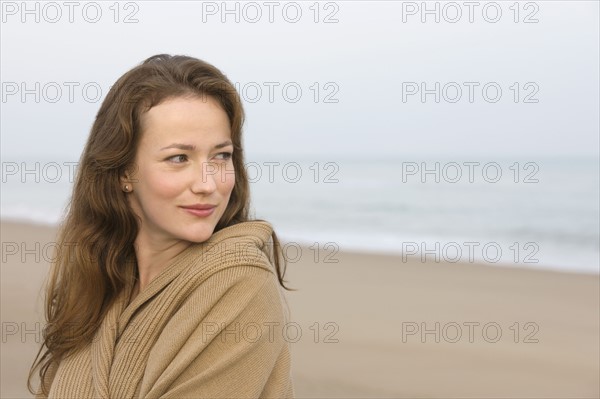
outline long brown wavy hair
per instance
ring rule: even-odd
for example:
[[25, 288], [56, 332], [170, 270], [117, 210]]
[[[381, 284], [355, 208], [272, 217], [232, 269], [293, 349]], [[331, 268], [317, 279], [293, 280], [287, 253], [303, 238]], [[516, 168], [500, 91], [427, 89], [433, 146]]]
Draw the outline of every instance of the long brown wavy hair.
[[[108, 310], [118, 295], [138, 275], [134, 245], [139, 228], [137, 219], [121, 190], [120, 177], [134, 165], [135, 154], [140, 140], [140, 119], [143, 113], [168, 98], [193, 95], [214, 97], [228, 115], [234, 149], [232, 157], [236, 179], [227, 208], [214, 231], [249, 220], [249, 181], [244, 165], [244, 155], [242, 145], [242, 128], [245, 116], [241, 100], [233, 85], [221, 71], [207, 62], [189, 56], [160, 54], [151, 57], [124, 74], [110, 89], [98, 112], [80, 160], [72, 195], [64, 220], [58, 231], [56, 250], [46, 288], [45, 304], [46, 324], [43, 333], [43, 342], [29, 372], [28, 389], [33, 395], [32, 378], [38, 368], [42, 392], [47, 396], [46, 375], [53, 363], [56, 367], [61, 359], [89, 343]], [[287, 260], [274, 231], [271, 235], [273, 251], [268, 254], [276, 269], [279, 282], [286, 290], [284, 277]]]

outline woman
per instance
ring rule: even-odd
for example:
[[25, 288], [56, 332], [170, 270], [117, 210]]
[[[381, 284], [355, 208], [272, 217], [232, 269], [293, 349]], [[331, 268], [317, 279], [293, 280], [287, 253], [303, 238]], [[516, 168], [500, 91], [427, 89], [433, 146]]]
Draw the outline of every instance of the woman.
[[[277, 237], [268, 221], [248, 220], [249, 186], [244, 164], [241, 133], [244, 117], [241, 101], [232, 84], [217, 68], [193, 57], [161, 55], [150, 57], [121, 77], [108, 93], [98, 113], [82, 156], [68, 213], [60, 230], [57, 251], [47, 287], [45, 339], [29, 374], [28, 388], [39, 397], [62, 398], [182, 398], [293, 397], [289, 343], [285, 339], [285, 325], [289, 317], [283, 296], [285, 264]], [[32, 389], [32, 378], [38, 368], [41, 381], [38, 393]]]

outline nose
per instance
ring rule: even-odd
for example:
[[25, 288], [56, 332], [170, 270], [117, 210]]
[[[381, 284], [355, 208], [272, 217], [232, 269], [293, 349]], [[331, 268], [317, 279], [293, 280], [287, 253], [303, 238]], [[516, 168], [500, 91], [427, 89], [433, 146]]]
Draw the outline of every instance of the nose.
[[218, 168], [214, 164], [207, 162], [201, 162], [198, 167], [194, 169], [194, 175], [191, 182], [191, 191], [197, 194], [201, 193], [204, 194], [209, 194], [215, 191], [217, 186], [216, 181], [218, 177]]

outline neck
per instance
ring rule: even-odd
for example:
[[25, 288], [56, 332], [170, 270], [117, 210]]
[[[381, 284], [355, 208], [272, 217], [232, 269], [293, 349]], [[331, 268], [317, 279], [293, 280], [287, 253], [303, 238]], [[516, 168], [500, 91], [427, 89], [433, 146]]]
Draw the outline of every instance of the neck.
[[142, 291], [155, 277], [160, 274], [169, 263], [173, 259], [192, 243], [182, 240], [167, 240], [149, 236], [140, 231], [135, 242], [135, 248], [139, 278], [135, 291], [138, 292]]

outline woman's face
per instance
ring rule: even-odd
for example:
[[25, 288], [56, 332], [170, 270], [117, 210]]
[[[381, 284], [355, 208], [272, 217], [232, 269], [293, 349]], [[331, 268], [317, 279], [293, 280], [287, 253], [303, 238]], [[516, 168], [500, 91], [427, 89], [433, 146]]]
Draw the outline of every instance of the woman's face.
[[[128, 200], [133, 210], [142, 220], [140, 232], [151, 243], [170, 242], [180, 240], [195, 242], [205, 242], [213, 233], [215, 227], [226, 210], [235, 181], [235, 174], [231, 156], [233, 149], [228, 116], [215, 99], [209, 96], [202, 97], [178, 97], [168, 99], [143, 114], [141, 122], [141, 139], [136, 153], [135, 170], [128, 183], [134, 189], [128, 193]], [[192, 209], [204, 205], [214, 205], [211, 214]]]

